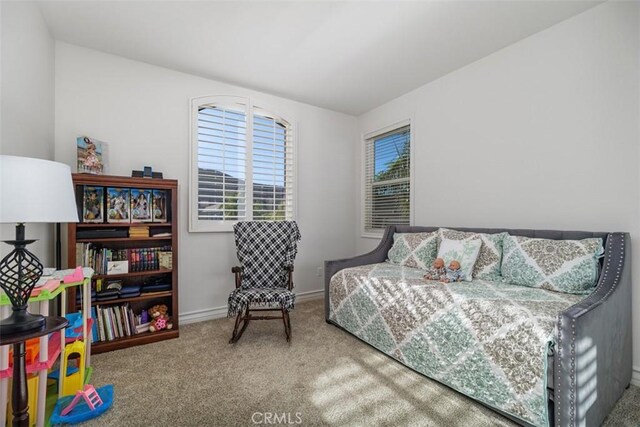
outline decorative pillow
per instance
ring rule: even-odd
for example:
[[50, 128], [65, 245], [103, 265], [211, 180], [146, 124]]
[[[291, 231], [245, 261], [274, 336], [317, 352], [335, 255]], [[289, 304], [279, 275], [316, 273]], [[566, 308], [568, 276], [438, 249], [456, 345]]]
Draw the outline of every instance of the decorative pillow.
[[438, 229], [439, 241], [444, 239], [459, 240], [481, 240], [482, 244], [479, 255], [473, 270], [473, 278], [496, 281], [501, 279], [501, 263], [503, 252], [503, 240], [508, 233], [485, 234], [487, 233], [466, 232], [444, 228]]
[[394, 242], [393, 246], [388, 253], [388, 261], [392, 263], [409, 267], [424, 269], [425, 270], [431, 267], [436, 257], [437, 247], [437, 232], [427, 232], [425, 233], [394, 233]]
[[580, 240], [551, 240], [507, 235], [504, 240], [504, 255], [502, 265], [502, 274], [505, 280], [513, 284], [573, 294], [589, 294], [597, 281], [599, 267], [598, 259], [604, 252], [602, 238], [591, 238]]
[[440, 242], [440, 246], [437, 254], [437, 258], [443, 258], [447, 267], [452, 260], [458, 260], [461, 266], [462, 276], [462, 280], [471, 281], [475, 263], [478, 258], [481, 249], [482, 243], [480, 239], [470, 240], [456, 240], [444, 239]]

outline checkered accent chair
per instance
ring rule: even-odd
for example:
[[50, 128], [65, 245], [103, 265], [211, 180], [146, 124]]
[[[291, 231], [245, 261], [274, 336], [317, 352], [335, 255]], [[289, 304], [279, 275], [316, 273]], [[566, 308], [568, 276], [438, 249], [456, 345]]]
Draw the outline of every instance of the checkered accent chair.
[[292, 266], [297, 252], [297, 243], [301, 237], [296, 221], [245, 221], [234, 224], [234, 233], [238, 259], [241, 265], [241, 280], [240, 285], [230, 293], [228, 301], [228, 317], [243, 313], [251, 305], [265, 305], [276, 304], [287, 312], [294, 308], [295, 296], [289, 288], [289, 272], [286, 267]]

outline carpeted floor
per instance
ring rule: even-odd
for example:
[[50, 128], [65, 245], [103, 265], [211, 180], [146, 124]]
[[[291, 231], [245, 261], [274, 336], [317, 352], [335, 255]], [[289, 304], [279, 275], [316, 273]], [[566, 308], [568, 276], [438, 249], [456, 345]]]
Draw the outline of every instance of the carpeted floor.
[[[511, 422], [452, 390], [412, 371], [339, 329], [324, 322], [323, 301], [317, 300], [298, 304], [292, 315], [293, 338], [291, 344], [286, 343], [282, 324], [277, 321], [255, 321], [236, 345], [227, 344], [234, 323], [228, 318], [182, 326], [179, 339], [94, 356], [92, 383], [97, 386], [112, 383], [115, 387], [115, 405], [103, 416], [86, 424], [100, 426], [247, 426], [272, 423], [305, 425], [419, 426], [512, 426]], [[608, 426], [640, 426], [640, 389], [632, 385], [604, 424]]]

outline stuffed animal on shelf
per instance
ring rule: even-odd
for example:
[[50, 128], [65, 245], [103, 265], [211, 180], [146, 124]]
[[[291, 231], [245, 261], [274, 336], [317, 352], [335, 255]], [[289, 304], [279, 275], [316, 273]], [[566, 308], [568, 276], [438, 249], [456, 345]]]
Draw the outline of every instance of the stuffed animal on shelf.
[[149, 327], [149, 332], [154, 332], [166, 329], [172, 329], [173, 326], [167, 312], [168, 309], [166, 305], [156, 305], [152, 307], [148, 310], [149, 315], [151, 318], [151, 323]]

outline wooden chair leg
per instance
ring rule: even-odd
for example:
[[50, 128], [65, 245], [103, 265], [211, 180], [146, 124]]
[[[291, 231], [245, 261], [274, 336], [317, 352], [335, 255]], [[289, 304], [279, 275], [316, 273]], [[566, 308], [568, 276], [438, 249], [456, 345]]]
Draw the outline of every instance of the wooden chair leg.
[[290, 342], [291, 336], [291, 328], [290, 323], [289, 312], [284, 309], [282, 309], [283, 321], [285, 327], [285, 331], [286, 337], [287, 342]]
[[229, 343], [235, 343], [239, 339], [238, 330], [239, 325], [242, 318], [242, 312], [239, 312], [237, 315], [234, 328], [231, 339], [230, 339]]
[[[249, 306], [247, 306], [244, 314], [244, 318], [242, 312], [238, 313], [235, 324], [234, 330], [231, 338], [229, 343], [234, 343], [238, 341], [246, 329], [249, 323]], [[241, 320], [243, 321], [242, 328], [238, 332], [238, 328]]]

